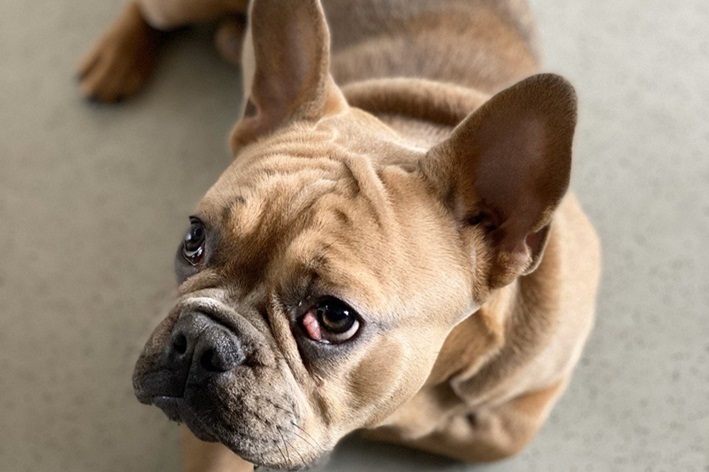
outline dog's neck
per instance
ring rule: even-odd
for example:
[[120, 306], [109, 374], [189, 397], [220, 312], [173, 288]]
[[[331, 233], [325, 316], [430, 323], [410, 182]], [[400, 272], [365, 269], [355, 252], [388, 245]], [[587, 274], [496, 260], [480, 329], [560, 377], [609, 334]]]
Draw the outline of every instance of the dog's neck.
[[485, 102], [489, 96], [471, 89], [422, 79], [398, 78], [382, 78], [353, 83], [344, 87], [343, 91], [350, 105], [364, 110], [376, 116], [394, 129], [406, 139], [419, 146], [428, 147], [439, 142], [448, 136], [453, 128], [469, 114]]
[[[375, 426], [393, 426], [403, 433], [416, 435], [418, 431], [427, 429], [429, 424], [419, 422], [419, 412], [423, 409], [430, 414], [443, 415], [452, 408], [458, 408], [464, 396], [468, 407], [487, 402], [503, 393], [506, 386], [505, 381], [515, 376], [515, 370], [525, 365], [521, 360], [535, 356], [546, 343], [557, 320], [559, 293], [554, 287], [559, 286], [560, 242], [556, 235], [552, 234], [545, 256], [536, 271], [492, 292], [479, 310], [469, 316], [452, 329], [440, 351], [437, 359], [425, 384], [414, 398], [389, 417], [383, 419]], [[539, 293], [545, 293], [543, 305]], [[552, 233], [557, 231], [552, 226]]]
[[[533, 273], [519, 278], [507, 286], [493, 291], [478, 311], [464, 320], [452, 330], [427, 381], [428, 385], [449, 381], [456, 376], [462, 380], [476, 377], [476, 382], [467, 387], [474, 385], [475, 392], [467, 392], [473, 396], [486, 392], [493, 394], [495, 386], [502, 377], [511, 375], [510, 368], [522, 365], [514, 359], [531, 358], [545, 345], [558, 316], [559, 291], [560, 241], [554, 224], [552, 224], [551, 235], [540, 265]], [[454, 342], [456, 337], [466, 339], [468, 352], [462, 356], [458, 348], [466, 343]], [[471, 365], [470, 359], [476, 360]]]

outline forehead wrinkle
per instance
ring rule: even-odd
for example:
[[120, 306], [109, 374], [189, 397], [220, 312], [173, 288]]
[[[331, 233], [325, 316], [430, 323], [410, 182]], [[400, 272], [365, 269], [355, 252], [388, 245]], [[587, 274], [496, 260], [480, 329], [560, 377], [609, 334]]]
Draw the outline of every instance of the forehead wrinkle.
[[263, 176], [267, 177], [277, 175], [292, 174], [304, 171], [319, 172], [330, 174], [340, 173], [340, 166], [337, 161], [330, 158], [329, 154], [321, 156], [281, 154], [270, 154], [262, 157], [260, 161], [244, 171], [244, 175], [247, 175], [251, 179], [258, 176]]
[[[344, 139], [338, 127], [326, 120], [315, 128], [298, 125], [263, 142], [260, 149], [254, 149], [248, 158], [250, 162], [266, 172], [273, 173], [275, 169], [293, 169], [293, 167], [316, 167], [340, 174], [344, 170], [351, 181], [368, 202], [375, 220], [383, 231], [391, 230], [388, 221], [392, 220], [393, 211], [387, 190], [377, 171], [378, 164], [402, 152], [408, 156], [412, 153], [421, 153], [420, 149], [401, 149], [400, 139], [390, 142], [397, 134], [388, 135], [381, 139], [356, 140]], [[404, 159], [408, 165], [409, 159]]]
[[[328, 194], [349, 193], [351, 186], [346, 182], [347, 178], [341, 175], [338, 176], [306, 168], [296, 172], [272, 175], [267, 178], [258, 179], [250, 190], [251, 196], [249, 204], [242, 206], [242, 211], [255, 213], [252, 218], [275, 220], [280, 219], [285, 224], [299, 214], [316, 204], [319, 199]], [[240, 215], [236, 214], [234, 218], [238, 221]]]
[[324, 158], [328, 159], [332, 152], [331, 146], [337, 138], [339, 131], [335, 129], [318, 129], [296, 122], [290, 129], [284, 130], [258, 141], [258, 145], [252, 144], [242, 151], [234, 163], [237, 167], [246, 168], [256, 165], [261, 167], [265, 161], [271, 164], [271, 158], [291, 157], [308, 159], [310, 166], [316, 158]]
[[[337, 137], [337, 133], [300, 130], [299, 134], [291, 132], [261, 141], [260, 146], [251, 147], [247, 155], [241, 154], [237, 159], [221, 191], [229, 193], [233, 188], [238, 196], [230, 205], [230, 210], [224, 212], [236, 240], [241, 239], [239, 252], [249, 252], [248, 256], [238, 257], [270, 264], [275, 248], [284, 242], [293, 241], [297, 233], [294, 222], [316, 207], [324, 195], [340, 195], [344, 197], [341, 213], [345, 218], [330, 218], [330, 221], [315, 223], [341, 229], [347, 220], [350, 204], [356, 204], [359, 209], [355, 214], [360, 225], [362, 216], [377, 225], [369, 228], [379, 228], [381, 233], [378, 239], [394, 229], [391, 204], [387, 190], [381, 177], [375, 168], [381, 157], [391, 151], [390, 147], [370, 142], [341, 142]], [[313, 221], [309, 216], [299, 221]], [[300, 223], [302, 229], [310, 224]], [[258, 254], [267, 251], [271, 254]]]
[[244, 205], [232, 206], [227, 227], [230, 231], [234, 257], [234, 261], [223, 261], [230, 268], [224, 268], [234, 277], [244, 276], [253, 282], [263, 276], [268, 267], [289, 242], [297, 238], [300, 232], [310, 226], [314, 213], [310, 211], [323, 196], [347, 193], [351, 185], [343, 185], [338, 188], [338, 183], [344, 178], [316, 172], [299, 172], [291, 174], [284, 174], [262, 179], [253, 189], [241, 188], [247, 194]]
[[237, 207], [246, 203], [246, 199], [240, 194], [233, 197], [229, 200], [224, 198], [225, 203], [223, 207], [221, 212], [220, 219], [221, 227], [229, 227], [229, 224], [232, 219], [232, 216]]
[[371, 161], [363, 156], [355, 155], [348, 153], [342, 153], [340, 161], [348, 171], [352, 179], [356, 184], [360, 196], [367, 202], [380, 229], [386, 232], [389, 226], [387, 223], [393, 221], [392, 207], [389, 201], [387, 191], [382, 181], [371, 162]]

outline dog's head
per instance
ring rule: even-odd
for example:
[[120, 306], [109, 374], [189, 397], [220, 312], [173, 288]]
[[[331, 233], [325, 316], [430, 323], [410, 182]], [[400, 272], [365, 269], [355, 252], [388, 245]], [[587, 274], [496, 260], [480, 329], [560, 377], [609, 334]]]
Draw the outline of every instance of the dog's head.
[[181, 298], [151, 336], [136, 367], [134, 383], [139, 400], [160, 406], [172, 419], [185, 422], [200, 439], [220, 441], [249, 461], [279, 468], [299, 468], [329, 451], [342, 436], [356, 429], [376, 425], [416, 393], [426, 380], [446, 336], [458, 322], [474, 313], [490, 291], [534, 270], [543, 252], [552, 215], [568, 184], [576, 104], [572, 88], [556, 75], [534, 76], [494, 96], [459, 125], [448, 139], [428, 150], [411, 145], [372, 115], [350, 107], [329, 74], [328, 30], [317, 0], [290, 2], [287, 12], [280, 0], [256, 0], [251, 16], [256, 66], [247, 112], [232, 134], [237, 158], [201, 201], [175, 259]]

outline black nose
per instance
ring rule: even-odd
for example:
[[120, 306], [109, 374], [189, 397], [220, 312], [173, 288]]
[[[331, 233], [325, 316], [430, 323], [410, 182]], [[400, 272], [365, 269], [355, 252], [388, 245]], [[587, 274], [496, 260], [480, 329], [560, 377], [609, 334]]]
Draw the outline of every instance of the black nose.
[[173, 329], [170, 342], [167, 348], [168, 361], [174, 373], [198, 382], [209, 376], [230, 371], [245, 360], [242, 347], [235, 334], [203, 313], [196, 312], [184, 314], [178, 321]]

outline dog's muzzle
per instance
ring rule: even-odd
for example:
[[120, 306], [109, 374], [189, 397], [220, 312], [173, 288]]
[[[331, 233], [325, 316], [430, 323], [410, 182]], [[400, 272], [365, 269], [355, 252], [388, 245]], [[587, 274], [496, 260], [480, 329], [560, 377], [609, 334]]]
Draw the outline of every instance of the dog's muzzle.
[[234, 332], [202, 312], [195, 311], [182, 314], [172, 329], [159, 361], [160, 369], [143, 376], [135, 382], [136, 394], [141, 402], [158, 405], [172, 420], [184, 422], [183, 404], [190, 399], [192, 393], [220, 380], [245, 361], [245, 355], [241, 343]]
[[172, 332], [170, 343], [167, 348], [167, 367], [177, 375], [183, 377], [185, 387], [188, 383], [198, 384], [211, 377], [230, 371], [244, 361], [244, 354], [239, 341], [234, 333], [202, 313], [197, 312], [183, 315], [176, 324]]

